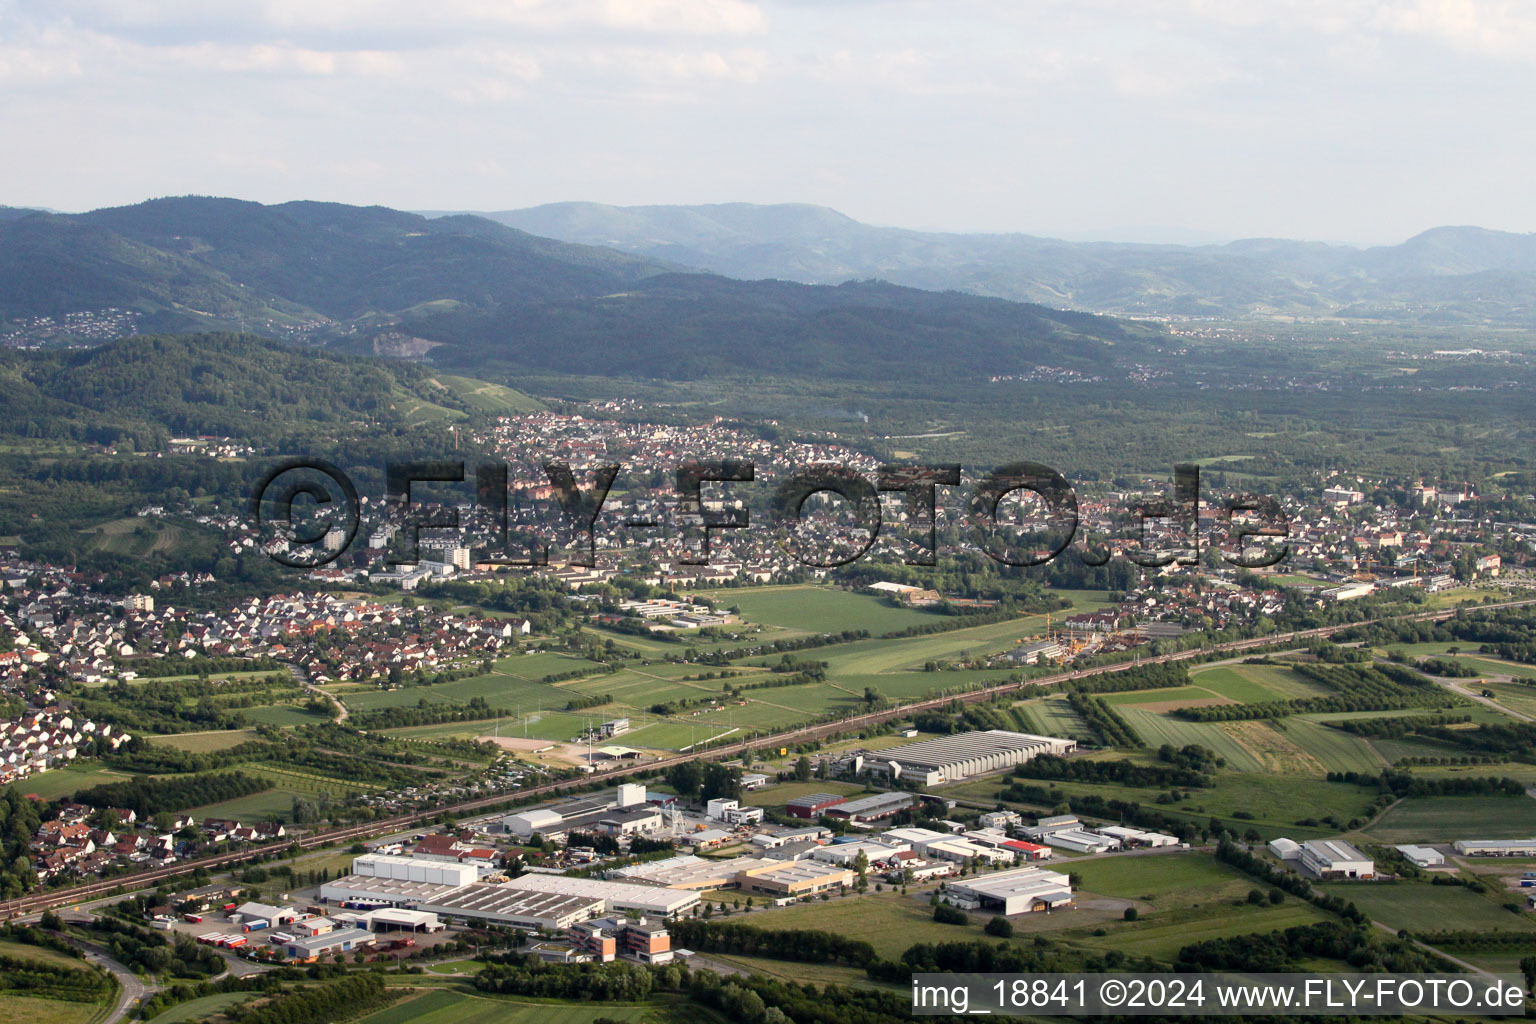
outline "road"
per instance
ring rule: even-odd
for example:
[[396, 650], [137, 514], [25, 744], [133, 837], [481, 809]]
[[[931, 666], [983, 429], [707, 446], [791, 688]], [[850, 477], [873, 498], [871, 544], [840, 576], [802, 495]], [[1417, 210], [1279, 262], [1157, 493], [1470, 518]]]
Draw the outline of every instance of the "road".
[[127, 967], [107, 954], [103, 948], [92, 943], [76, 940], [84, 950], [87, 961], [105, 969], [113, 975], [119, 986], [118, 1000], [111, 1014], [104, 1020], [103, 1024], [113, 1024], [122, 1019], [147, 995], [153, 990]]
[[311, 682], [305, 669], [298, 665], [289, 663], [288, 667], [291, 674], [296, 682], [308, 691], [334, 708], [336, 712], [335, 721], [339, 723], [345, 722], [349, 716], [349, 712], [344, 703], [315, 684]]
[[[645, 770], [655, 770], [694, 760], [718, 760], [738, 756], [748, 748], [788, 746], [907, 717], [920, 712], [944, 708], [956, 701], [967, 704], [981, 703], [1004, 695], [1124, 670], [1140, 665], [1179, 662], [1218, 653], [1237, 653], [1289, 646], [1354, 628], [1389, 621], [1440, 621], [1454, 617], [1459, 609], [1451, 608], [1405, 615], [1394, 615], [1240, 640], [1114, 664], [1074, 670], [914, 702], [774, 734], [754, 737], [643, 764]], [[260, 857], [281, 853], [294, 843], [303, 849], [396, 833], [444, 815], [456, 817], [591, 786], [595, 778], [589, 776], [546, 784], [448, 805], [428, 808], [365, 824], [339, 828], [147, 871], [135, 876], [90, 882], [0, 902], [0, 919], [9, 919], [121, 889], [126, 891], [147, 888], [202, 868], [206, 870], [229, 867]], [[1478, 611], [1536, 605], [1536, 597], [1475, 606]]]

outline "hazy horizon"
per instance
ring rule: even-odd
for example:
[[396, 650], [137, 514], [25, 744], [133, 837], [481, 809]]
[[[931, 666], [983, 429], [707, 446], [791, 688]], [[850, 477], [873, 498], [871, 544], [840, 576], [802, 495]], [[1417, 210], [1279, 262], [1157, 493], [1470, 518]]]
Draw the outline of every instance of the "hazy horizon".
[[1536, 11], [1497, 0], [1172, 0], [1156, 6], [1116, 0], [979, 0], [942, 6], [915, 0], [520, 0], [503, 4], [448, 0], [428, 10], [394, 0], [274, 0], [251, 6], [92, 0], [0, 0], [0, 77], [9, 95], [0, 123], [13, 151], [0, 172], [0, 195], [10, 202], [71, 210], [132, 203], [150, 195], [215, 194], [270, 202], [310, 197], [405, 209], [514, 209], [590, 195], [617, 205], [669, 205], [753, 200], [824, 204], [866, 223], [952, 231], [1107, 237], [1161, 226], [1212, 238], [1348, 239], [1353, 244], [1389, 244], [1441, 224], [1536, 232], [1536, 202], [1523, 173], [1535, 146], [1524, 107], [1536, 65]]

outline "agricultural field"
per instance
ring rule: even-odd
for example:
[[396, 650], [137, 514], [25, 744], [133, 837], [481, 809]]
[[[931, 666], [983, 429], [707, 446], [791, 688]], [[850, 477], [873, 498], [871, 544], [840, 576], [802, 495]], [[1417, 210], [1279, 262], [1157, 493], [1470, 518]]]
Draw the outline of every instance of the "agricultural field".
[[715, 1020], [707, 1010], [682, 1003], [676, 1007], [646, 1004], [551, 1002], [473, 995], [454, 989], [435, 989], [408, 996], [391, 1006], [362, 1018], [359, 1024], [590, 1024], [600, 1018], [638, 1024], [643, 1021], [680, 1022]]
[[[991, 915], [971, 914], [971, 924], [960, 926], [934, 922], [926, 893], [904, 895], [888, 891], [855, 897], [839, 897], [826, 902], [814, 901], [777, 909], [757, 911], [733, 920], [738, 923], [772, 929], [805, 929], [834, 932], [848, 938], [868, 941], [883, 957], [895, 959], [911, 945], [921, 942], [940, 942], [986, 940], [982, 927]], [[1065, 918], [1071, 914], [1051, 915]]]
[[1377, 841], [1386, 843], [1441, 842], [1475, 838], [1526, 838], [1536, 834], [1536, 801], [1527, 797], [1408, 798], [1386, 812], [1377, 823], [1365, 830], [1365, 834]]
[[1527, 916], [1506, 911], [1494, 900], [1461, 886], [1434, 886], [1425, 884], [1359, 883], [1329, 883], [1319, 886], [1322, 890], [1354, 903], [1371, 918], [1395, 929], [1425, 930], [1508, 931], [1531, 932], [1536, 942], [1536, 923]]
[[406, 686], [392, 690], [372, 689], [340, 694], [348, 709], [358, 712], [387, 707], [414, 705], [424, 700], [429, 704], [467, 704], [473, 697], [480, 697], [493, 707], [553, 710], [565, 707], [573, 695], [562, 688], [542, 681], [543, 676], [598, 667], [597, 663], [585, 659], [551, 654], [516, 656], [499, 661], [491, 673], [433, 686]]
[[203, 753], [226, 749], [257, 738], [254, 729], [236, 729], [176, 734], [148, 737], [151, 742], [194, 753]]
[[81, 790], [108, 783], [125, 781], [133, 777], [128, 773], [104, 768], [92, 763], [74, 764], [40, 773], [14, 783], [15, 789], [24, 795], [36, 795], [46, 800], [54, 800]]
[[737, 607], [745, 621], [778, 627], [789, 635], [866, 630], [875, 635], [939, 621], [943, 617], [936, 612], [894, 607], [883, 598], [871, 594], [855, 593], [835, 588], [809, 585], [789, 585], [699, 592], [722, 608]]
[[[1273, 931], [1335, 919], [1305, 902], [1288, 897], [1282, 904], [1257, 906], [1235, 898], [1221, 897], [1198, 901], [1166, 911], [1152, 911], [1135, 922], [1111, 921], [1101, 926], [1106, 935], [1096, 936], [1079, 929], [1061, 936], [1063, 940], [1098, 951], [1117, 950], [1133, 957], [1148, 956], [1170, 962], [1183, 946], [1213, 939]], [[1254, 885], [1243, 882], [1242, 890], [1244, 894]]]
[[311, 711], [301, 706], [280, 704], [240, 709], [240, 713], [252, 722], [283, 727], [318, 724], [331, 720], [331, 716]]
[[200, 1021], [249, 999], [257, 994], [248, 992], [215, 993], [173, 1006], [150, 1020], [148, 1024], [183, 1024], [183, 1022]]
[[[74, 1002], [6, 992], [0, 995], [0, 1024], [91, 1024], [104, 1018], [109, 1010], [105, 1002]], [[6, 941], [0, 943], [0, 952], [7, 956], [85, 971], [91, 969], [87, 963], [56, 951], [20, 943]], [[113, 985], [111, 998], [115, 1001], [118, 989]]]

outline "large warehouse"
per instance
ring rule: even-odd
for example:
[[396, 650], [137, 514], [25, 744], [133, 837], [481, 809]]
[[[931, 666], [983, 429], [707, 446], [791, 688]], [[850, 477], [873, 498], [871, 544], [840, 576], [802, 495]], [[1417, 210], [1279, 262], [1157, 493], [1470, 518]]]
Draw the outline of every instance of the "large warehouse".
[[866, 760], [865, 766], [874, 772], [927, 785], [958, 781], [972, 776], [1011, 768], [1041, 754], [1065, 755], [1077, 749], [1075, 740], [998, 730], [965, 732], [886, 750]]
[[454, 891], [421, 906], [422, 910], [446, 917], [482, 921], [527, 929], [544, 928], [553, 931], [562, 931], [577, 923], [601, 915], [605, 905], [603, 899], [547, 892], [536, 892], [495, 884], [474, 884]]
[[409, 857], [374, 854], [359, 856], [353, 860], [352, 871], [357, 875], [445, 885], [466, 885], [478, 880], [478, 868], [473, 864]]
[[458, 889], [460, 885], [425, 882], [352, 874], [321, 884], [320, 895], [322, 901], [356, 907], [369, 908], [389, 906], [400, 907], [413, 907]]
[[1454, 842], [1453, 847], [1458, 854], [1473, 856], [1536, 856], [1536, 839], [1513, 839], [1509, 840], [1459, 840]]
[[967, 909], [987, 910], [1009, 915], [1035, 911], [1046, 911], [1072, 905], [1070, 878], [1065, 874], [1037, 867], [1027, 867], [1009, 871], [983, 874], [948, 883], [943, 898], [954, 905]]
[[502, 884], [500, 888], [584, 897], [604, 901], [604, 913], [627, 913], [671, 917], [688, 910], [699, 903], [699, 892], [654, 886], [561, 875], [529, 873]]

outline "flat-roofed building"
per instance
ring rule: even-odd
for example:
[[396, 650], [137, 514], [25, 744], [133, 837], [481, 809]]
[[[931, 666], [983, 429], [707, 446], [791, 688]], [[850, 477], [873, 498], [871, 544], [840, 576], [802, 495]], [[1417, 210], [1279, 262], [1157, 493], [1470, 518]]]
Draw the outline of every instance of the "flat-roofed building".
[[1453, 843], [1453, 849], [1459, 854], [1469, 856], [1536, 856], [1536, 839], [1513, 839], [1509, 840], [1458, 840]]
[[458, 889], [459, 886], [353, 874], [324, 883], [320, 890], [321, 901], [368, 909], [375, 907], [392, 906], [412, 907]]
[[334, 930], [317, 936], [295, 936], [284, 941], [280, 947], [288, 959], [299, 962], [313, 962], [322, 957], [345, 953], [372, 946], [375, 940], [370, 932], [357, 928], [347, 928]]
[[875, 842], [837, 843], [816, 848], [810, 855], [811, 859], [850, 867], [854, 865], [862, 853], [869, 865], [878, 866], [894, 859], [896, 854], [913, 849], [911, 845], [900, 841]]
[[484, 921], [514, 927], [560, 931], [605, 912], [604, 900], [596, 897], [515, 889], [503, 884], [478, 883], [454, 891], [417, 908], [440, 916], [470, 921]]
[[998, 730], [964, 732], [881, 751], [865, 763], [874, 772], [927, 785], [958, 781], [977, 775], [1011, 768], [1045, 752], [1063, 756], [1075, 750], [1077, 745], [1075, 740]]
[[1301, 844], [1300, 853], [1297, 861], [1303, 869], [1320, 878], [1353, 878], [1366, 879], [1374, 877], [1374, 862], [1348, 843], [1341, 840], [1307, 840]]
[[786, 802], [786, 815], [806, 819], [815, 819], [831, 808], [846, 802], [847, 796], [828, 793], [814, 793], [791, 798]]
[[604, 901], [604, 913], [632, 913], [645, 916], [671, 917], [688, 910], [700, 902], [698, 892], [632, 883], [559, 875], [529, 873], [504, 883], [503, 887], [529, 891], [556, 893]]
[[783, 862], [756, 857], [746, 857], [730, 859], [706, 858], [690, 855], [679, 856], [625, 867], [615, 872], [619, 879], [671, 888], [700, 891], [735, 887], [741, 872], [778, 866]]
[[674, 954], [670, 942], [670, 933], [664, 924], [643, 918], [635, 920], [619, 917], [595, 919], [577, 924], [571, 928], [568, 936], [573, 946], [592, 955], [592, 959], [601, 962], [609, 962], [619, 957], [649, 964], [663, 964], [671, 962]]
[[1039, 867], [1025, 867], [1014, 870], [975, 876], [948, 883], [943, 899], [963, 908], [997, 912], [1007, 915], [1050, 910], [1070, 906], [1073, 900], [1070, 881], [1067, 875]]
[[414, 857], [373, 854], [354, 857], [352, 870], [355, 875], [451, 885], [466, 885], [478, 880], [479, 872], [477, 865], [450, 861], [434, 860]]
[[812, 860], [801, 860], [790, 862], [780, 862], [777, 867], [741, 875], [741, 887], [747, 891], [767, 894], [777, 897], [796, 897], [810, 895], [852, 885], [856, 879], [855, 873], [849, 868]]
[[1176, 836], [1161, 833], [1151, 832], [1115, 825], [1096, 828], [1093, 831], [1119, 840], [1124, 847], [1147, 847], [1156, 848], [1177, 846], [1180, 841]]
[[891, 792], [874, 794], [832, 806], [825, 811], [827, 817], [845, 819], [854, 824], [867, 824], [891, 817], [915, 805], [916, 799], [912, 794], [904, 792]]
[[1411, 863], [1422, 868], [1444, 866], [1446, 862], [1443, 854], [1433, 848], [1415, 845], [1400, 845], [1394, 848], [1406, 859]]
[[1048, 832], [1041, 837], [1041, 841], [1050, 846], [1076, 852], [1091, 853], [1100, 853], [1119, 848], [1121, 844], [1119, 839], [1084, 829], [1062, 829]]

